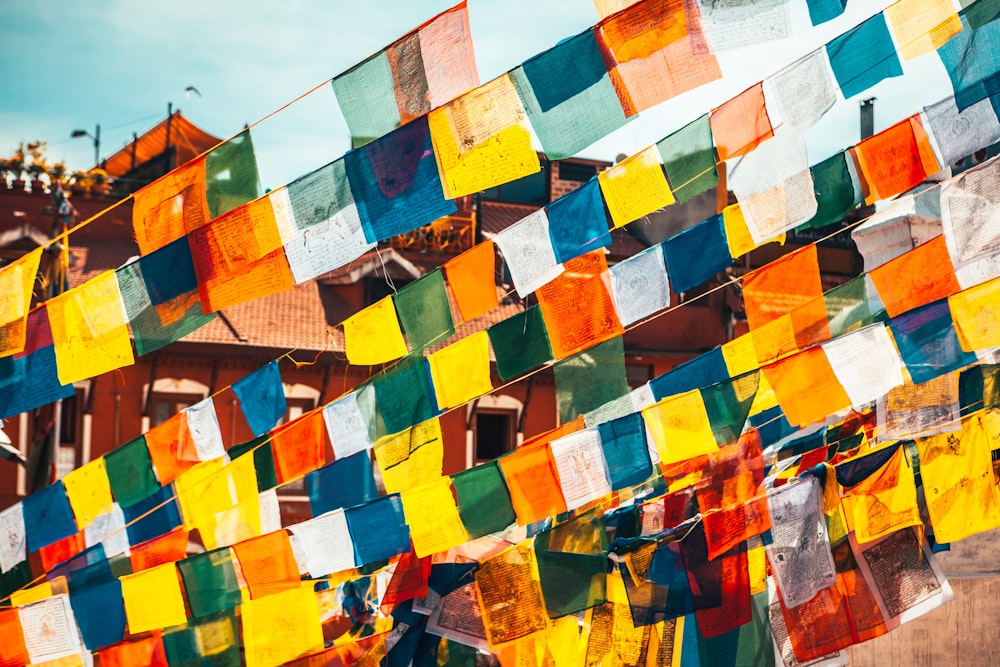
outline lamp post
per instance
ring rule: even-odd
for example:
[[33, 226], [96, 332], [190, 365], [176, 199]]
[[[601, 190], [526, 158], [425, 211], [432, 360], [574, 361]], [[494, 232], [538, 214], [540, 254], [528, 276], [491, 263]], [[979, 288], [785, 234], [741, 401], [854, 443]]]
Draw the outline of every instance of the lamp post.
[[96, 124], [95, 133], [92, 134], [86, 130], [80, 129], [73, 130], [70, 138], [89, 137], [93, 140], [94, 148], [94, 164], [96, 167], [99, 163], [100, 143], [100, 138], [101, 134], [100, 129], [100, 124]]

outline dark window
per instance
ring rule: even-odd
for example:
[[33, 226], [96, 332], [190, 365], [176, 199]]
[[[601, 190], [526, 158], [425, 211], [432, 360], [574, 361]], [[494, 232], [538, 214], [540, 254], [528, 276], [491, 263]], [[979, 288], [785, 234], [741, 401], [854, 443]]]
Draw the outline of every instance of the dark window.
[[562, 180], [582, 182], [588, 182], [597, 172], [597, 165], [572, 162], [559, 162], [559, 173], [558, 178]]
[[77, 389], [75, 394], [63, 399], [61, 407], [60, 424], [60, 443], [64, 445], [79, 444], [82, 425], [82, 416], [81, 412], [84, 398], [82, 389]]
[[156, 426], [162, 424], [182, 410], [201, 401], [204, 397], [199, 394], [167, 393], [154, 393], [152, 399], [152, 422], [151, 426]]
[[516, 415], [515, 411], [490, 410], [476, 411], [475, 449], [477, 462], [493, 460], [505, 453], [514, 449], [514, 427]]
[[483, 191], [480, 196], [484, 199], [514, 203], [533, 204], [541, 205], [546, 203], [548, 198], [547, 186], [548, 180], [548, 168], [543, 163], [543, 168], [538, 172]]
[[626, 366], [626, 377], [628, 385], [632, 389], [638, 388], [652, 379], [652, 366], [644, 364], [634, 364], [628, 363]]
[[382, 276], [378, 276], [367, 279], [366, 284], [366, 305], [371, 305], [386, 297], [394, 294], [404, 286], [413, 281], [396, 279], [392, 280], [392, 285]]

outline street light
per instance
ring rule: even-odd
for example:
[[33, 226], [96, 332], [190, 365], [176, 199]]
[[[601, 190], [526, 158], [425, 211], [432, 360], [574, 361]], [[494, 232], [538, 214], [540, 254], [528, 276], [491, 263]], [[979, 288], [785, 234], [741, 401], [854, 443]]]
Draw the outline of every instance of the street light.
[[89, 137], [93, 140], [95, 153], [94, 158], [94, 163], [96, 167], [99, 163], [100, 141], [100, 124], [97, 123], [94, 134], [92, 134], [86, 130], [80, 129], [73, 130], [70, 138]]

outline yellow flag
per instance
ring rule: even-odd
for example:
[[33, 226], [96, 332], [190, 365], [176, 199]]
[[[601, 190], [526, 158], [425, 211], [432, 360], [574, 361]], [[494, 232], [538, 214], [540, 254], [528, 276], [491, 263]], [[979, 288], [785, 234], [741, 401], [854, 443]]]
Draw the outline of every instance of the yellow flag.
[[909, 60], [938, 49], [953, 36], [962, 31], [962, 24], [952, 0], [899, 0], [886, 7], [885, 12], [900, 53], [904, 59]]
[[491, 391], [489, 340], [487, 332], [482, 330], [427, 356], [438, 404], [442, 408], [449, 408], [464, 404], [468, 400], [481, 396]]
[[1000, 277], [963, 291], [949, 297], [949, 306], [961, 347], [966, 351], [984, 350], [1000, 346]]
[[244, 600], [241, 609], [246, 667], [276, 667], [300, 656], [321, 650], [324, 645], [323, 634], [318, 605], [312, 582], [303, 582], [300, 586], [285, 591], [250, 600]]
[[407, 349], [391, 297], [386, 297], [358, 312], [343, 322], [346, 353], [349, 363], [357, 365], [371, 365], [384, 363], [405, 356]]
[[765, 244], [775, 242], [784, 245], [786, 238], [786, 234], [782, 233], [760, 244], [755, 243], [750, 233], [746, 222], [738, 203], [724, 207], [723, 212], [723, 220], [725, 232], [731, 256], [735, 258], [739, 258], [752, 250]]
[[483, 622], [489, 644], [494, 647], [506, 644], [546, 630], [550, 627], [550, 621], [544, 605], [534, 549], [531, 540], [526, 540], [484, 561], [475, 575]]
[[53, 590], [51, 582], [44, 582], [33, 587], [12, 592], [10, 596], [10, 600], [11, 606], [16, 607], [25, 605], [53, 596]]
[[26, 341], [26, 319], [30, 306], [33, 289], [43, 248], [39, 247], [10, 264], [0, 269], [0, 358], [23, 351]]
[[866, 543], [888, 534], [907, 527], [920, 525], [921, 521], [917, 504], [916, 489], [913, 472], [906, 461], [904, 447], [899, 446], [893, 456], [877, 471], [861, 482], [844, 490], [844, 496], [841, 502], [859, 543]]
[[83, 466], [72, 471], [62, 479], [79, 529], [82, 530], [92, 523], [98, 516], [112, 510], [113, 501], [104, 458], [102, 457], [91, 461]]
[[413, 488], [441, 477], [443, 468], [443, 440], [439, 421], [436, 417], [394, 435], [386, 436], [375, 443], [374, 448], [376, 459], [382, 474], [383, 481], [388, 494], [397, 493]]
[[422, 557], [446, 550], [463, 543], [470, 539], [461, 519], [454, 499], [450, 476], [441, 478], [401, 493], [405, 519], [410, 528], [411, 537], [416, 555]]
[[721, 348], [730, 377], [735, 377], [759, 368], [752, 334], [746, 333], [723, 344]]
[[665, 176], [659, 158], [659, 154], [655, 146], [651, 146], [598, 174], [598, 182], [611, 215], [614, 227], [617, 228], [667, 206], [673, 204], [675, 200]]
[[208, 550], [232, 544], [261, 534], [259, 498], [253, 456], [241, 456], [224, 466], [222, 459], [214, 459], [197, 464], [179, 476], [175, 482], [175, 488], [187, 526], [198, 529]]
[[133, 634], [180, 624], [186, 623], [185, 605], [175, 564], [172, 562], [120, 577], [129, 633]]
[[125, 311], [114, 271], [107, 271], [78, 287], [46, 301], [53, 336], [59, 381], [64, 384], [98, 376], [102, 374], [135, 363], [129, 336]]
[[530, 134], [525, 124], [526, 113], [509, 74], [505, 74], [428, 113], [428, 124], [446, 198], [452, 199], [484, 190], [539, 171], [540, 167], [538, 156], [531, 144]]
[[996, 432], [1000, 417], [990, 411], [981, 411], [963, 419], [961, 431], [915, 439], [919, 455], [921, 476], [929, 514], [936, 540], [941, 543], [948, 543], [1000, 526], [1000, 493], [994, 479], [990, 449], [996, 444], [989, 435]]
[[642, 411], [644, 420], [663, 464], [677, 463], [698, 456], [719, 451], [703, 400], [698, 390], [693, 390], [688, 392], [668, 397]]

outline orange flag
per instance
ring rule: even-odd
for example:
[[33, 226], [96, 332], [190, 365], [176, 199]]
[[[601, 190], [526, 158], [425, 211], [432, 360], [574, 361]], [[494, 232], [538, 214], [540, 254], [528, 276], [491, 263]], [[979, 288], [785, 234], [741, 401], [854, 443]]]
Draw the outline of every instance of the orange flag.
[[191, 161], [139, 190], [133, 196], [133, 225], [136, 241], [140, 249], [141, 254], [145, 255], [181, 237], [206, 223], [210, 218], [206, 196], [206, 181], [205, 160], [204, 156]]
[[942, 234], [870, 271], [869, 275], [889, 316], [893, 317], [926, 304], [955, 294], [961, 290]]
[[495, 248], [492, 241], [486, 240], [444, 264], [444, 269], [448, 283], [463, 321], [471, 320], [495, 308], [498, 304], [495, 271]]

